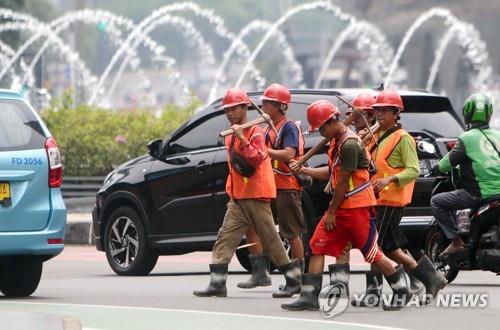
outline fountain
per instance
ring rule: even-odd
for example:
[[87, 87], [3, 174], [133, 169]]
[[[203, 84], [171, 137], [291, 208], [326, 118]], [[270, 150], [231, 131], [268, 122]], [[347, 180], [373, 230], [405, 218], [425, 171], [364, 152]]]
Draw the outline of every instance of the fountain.
[[[446, 8], [434, 7], [420, 15], [405, 33], [395, 53], [382, 31], [372, 23], [357, 19], [329, 1], [321, 0], [298, 5], [288, 10], [273, 23], [260, 20], [251, 21], [236, 34], [227, 28], [223, 18], [211, 10], [191, 2], [172, 3], [157, 9], [137, 23], [127, 18], [107, 11], [85, 9], [68, 13], [47, 23], [42, 22], [32, 16], [0, 8], [0, 32], [11, 31], [20, 31], [25, 38], [19, 48], [13, 49], [0, 39], [0, 82], [14, 86], [33, 87], [35, 67], [44, 54], [55, 55], [70, 64], [70, 82], [81, 94], [77, 101], [90, 104], [109, 103], [125, 70], [130, 69], [137, 72], [143, 82], [136, 85], [151, 86], [138, 50], [146, 49], [152, 65], [164, 71], [172, 90], [180, 91], [182, 95], [191, 95], [187, 81], [180, 73], [178, 61], [170, 56], [168, 45], [160, 45], [150, 34], [161, 26], [173, 27], [194, 50], [196, 57], [204, 68], [213, 68], [213, 75], [207, 88], [205, 102], [211, 102], [220, 96], [221, 86], [240, 86], [244, 83], [261, 90], [266, 85], [266, 77], [254, 64], [258, 56], [267, 56], [265, 47], [272, 40], [281, 51], [271, 56], [281, 56], [283, 65], [279, 69], [287, 77], [284, 82], [291, 88], [304, 88], [304, 70], [297, 60], [294, 49], [281, 29], [292, 18], [309, 11], [323, 11], [332, 17], [344, 27], [336, 36], [313, 82], [314, 88], [320, 88], [326, 73], [336, 59], [339, 50], [351, 40], [361, 57], [360, 66], [361, 72], [368, 73], [373, 84], [384, 80], [385, 86], [403, 87], [403, 79], [396, 74], [405, 72], [399, 67], [402, 56], [416, 33], [431, 19], [439, 18], [446, 29], [434, 52], [434, 58], [425, 87], [432, 89], [449, 44], [454, 43], [463, 51], [464, 60], [470, 63], [474, 91], [484, 91], [499, 100], [498, 86], [494, 85], [492, 77], [493, 72], [486, 45], [473, 25], [459, 19]], [[63, 39], [75, 24], [90, 24], [96, 26], [100, 33], [104, 33], [116, 49], [102, 73], [92, 73], [76, 51]], [[216, 42], [220, 45], [220, 39], [228, 45], [216, 52], [213, 47]], [[258, 40], [256, 47], [250, 49], [248, 43], [251, 37], [251, 41]], [[25, 56], [27, 51], [35, 55], [28, 61]], [[204, 23], [202, 30], [196, 23]]]
[[357, 49], [365, 58], [370, 67], [370, 71], [373, 77], [372, 81], [380, 81], [387, 73], [387, 69], [394, 52], [392, 46], [388, 43], [384, 34], [379, 29], [369, 22], [361, 21], [352, 21], [335, 39], [335, 41], [327, 55], [315, 83], [314, 88], [320, 88], [325, 75], [337, 53], [347, 40], [357, 39]]
[[486, 45], [481, 39], [478, 31], [473, 25], [463, 22], [456, 22], [449, 28], [441, 40], [438, 47], [435, 52], [435, 59], [430, 69], [430, 72], [428, 80], [426, 84], [426, 89], [431, 90], [441, 63], [443, 57], [448, 45], [454, 38], [457, 40], [457, 44], [465, 51], [464, 56], [472, 65], [475, 72], [477, 72], [475, 80], [474, 78], [475, 89], [484, 90], [489, 88], [492, 70], [492, 68], [489, 63], [489, 57]]
[[[222, 77], [232, 56], [237, 49], [239, 45], [246, 36], [255, 31], [265, 31], [271, 28], [272, 24], [269, 22], [258, 20], [254, 20], [244, 27], [233, 42], [223, 54], [223, 60], [220, 64], [210, 91], [207, 103], [210, 103], [217, 98], [219, 84], [223, 81]], [[283, 50], [283, 57], [288, 65], [288, 69], [292, 74], [292, 87], [302, 85], [303, 74], [301, 65], [297, 62], [292, 48], [286, 39], [286, 37], [282, 32], [278, 30], [276, 36], [277, 41]], [[265, 80], [259, 80], [257, 86], [258, 90], [264, 88]]]
[[284, 15], [280, 17], [268, 31], [254, 50], [251, 55], [241, 73], [235, 85], [239, 87], [248, 72], [250, 71], [251, 65], [257, 56], [262, 50], [265, 45], [276, 32], [280, 26], [293, 16], [305, 11], [322, 9], [331, 14], [335, 17], [342, 21], [351, 21], [355, 20], [353, 16], [345, 13], [337, 6], [328, 1], [317, 1], [296, 6], [287, 11]]
[[[402, 41], [399, 46], [390, 66], [389, 71], [384, 82], [384, 86], [389, 87], [392, 83], [391, 79], [397, 68], [402, 55], [407, 47], [413, 36], [420, 27], [429, 20], [436, 17], [443, 18], [445, 26], [452, 26], [452, 31], [459, 30], [463, 33], [458, 34], [458, 40], [462, 48], [467, 49], [466, 56], [471, 63], [475, 64], [480, 83], [479, 89], [486, 88], [491, 73], [491, 69], [488, 63], [488, 54], [484, 42], [480, 39], [478, 31], [470, 25], [465, 25], [447, 9], [439, 7], [435, 7], [420, 15], [410, 27], [405, 34]], [[476, 57], [478, 51], [483, 51], [480, 63], [477, 64]], [[448, 39], [451, 39], [451, 36], [444, 36]], [[447, 48], [444, 46], [442, 52]]]
[[[214, 30], [219, 36], [233, 41], [235, 38], [234, 34], [228, 31], [224, 24], [223, 19], [219, 16], [215, 15], [212, 10], [203, 9], [196, 4], [189, 2], [185, 2], [183, 3], [176, 3], [162, 7], [156, 10], [150, 15], [141, 21], [128, 37], [122, 46], [115, 54], [101, 76], [92, 96], [89, 101], [90, 105], [94, 102], [97, 95], [107, 77], [126, 47], [136, 38], [141, 38], [141, 31], [150, 24], [154, 24], [155, 21], [161, 19], [162, 16], [175, 11], [181, 11], [185, 10], [190, 11], [195, 15], [207, 19], [210, 24], [214, 26]], [[241, 49], [237, 50], [239, 54], [248, 52], [248, 47], [242, 42], [240, 42]], [[122, 62], [120, 69], [118, 71], [118, 77], [128, 62], [128, 55]], [[252, 70], [253, 67], [249, 66], [249, 71], [252, 71], [255, 76], [260, 76], [260, 73], [256, 70]]]
[[[205, 42], [200, 32], [195, 27], [192, 22], [177, 16], [163, 15], [161, 18], [148, 25], [142, 32], [141, 36], [135, 40], [133, 45], [129, 48], [133, 54], [138, 47], [149, 34], [152, 31], [158, 26], [164, 24], [168, 24], [180, 30], [181, 33], [190, 44], [194, 44], [199, 52], [199, 57], [203, 63], [209, 66], [216, 64], [213, 50], [209, 44]], [[128, 61], [128, 57], [126, 57], [121, 66], [112, 83], [110, 88], [109, 88], [105, 99], [109, 99], [113, 93], [120, 77]]]

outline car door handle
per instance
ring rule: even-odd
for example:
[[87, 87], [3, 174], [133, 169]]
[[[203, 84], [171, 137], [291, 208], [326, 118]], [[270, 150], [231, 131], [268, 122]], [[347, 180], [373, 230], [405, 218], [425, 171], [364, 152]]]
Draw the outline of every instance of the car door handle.
[[204, 172], [204, 170], [210, 165], [204, 161], [200, 161], [195, 167], [195, 171], [200, 173]]

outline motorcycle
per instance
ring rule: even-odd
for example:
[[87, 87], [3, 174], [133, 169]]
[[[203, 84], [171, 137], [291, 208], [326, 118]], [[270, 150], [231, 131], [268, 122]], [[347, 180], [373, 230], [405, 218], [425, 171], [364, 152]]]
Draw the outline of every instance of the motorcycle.
[[[425, 252], [435, 265], [437, 270], [443, 274], [447, 279], [449, 284], [453, 281], [461, 270], [481, 270], [494, 272], [500, 275], [500, 193], [490, 198], [482, 200], [474, 209], [469, 209], [456, 211], [454, 215], [459, 228], [459, 232], [460, 236], [465, 243], [465, 249], [453, 254], [443, 257], [439, 256], [450, 243], [434, 219], [426, 239], [425, 248]], [[456, 190], [457, 171], [451, 171], [449, 176], [445, 177], [440, 177], [432, 192], [432, 196], [439, 193]]]

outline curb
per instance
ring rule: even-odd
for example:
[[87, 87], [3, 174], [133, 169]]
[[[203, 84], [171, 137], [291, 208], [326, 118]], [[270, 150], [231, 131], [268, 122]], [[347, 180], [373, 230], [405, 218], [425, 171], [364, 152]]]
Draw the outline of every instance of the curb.
[[72, 245], [94, 245], [94, 238], [92, 226], [92, 215], [89, 213], [69, 213], [67, 216], [67, 222], [64, 241], [65, 241], [65, 244]]

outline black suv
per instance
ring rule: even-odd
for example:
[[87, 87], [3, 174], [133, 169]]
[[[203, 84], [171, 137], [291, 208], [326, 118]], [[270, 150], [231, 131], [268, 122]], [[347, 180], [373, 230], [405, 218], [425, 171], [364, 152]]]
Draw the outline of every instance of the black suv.
[[[111, 268], [119, 275], [147, 275], [153, 268], [159, 255], [169, 255], [211, 250], [224, 217], [228, 198], [225, 192], [225, 184], [228, 171], [225, 147], [218, 133], [229, 126], [221, 105], [221, 100], [217, 100], [195, 115], [165, 139], [149, 142], [149, 154], [131, 160], [119, 166], [107, 176], [96, 197], [96, 205], [93, 211], [93, 223], [97, 250], [105, 251]], [[407, 207], [401, 225], [408, 237], [412, 248], [422, 248], [425, 234], [432, 219], [429, 204], [430, 196], [435, 180], [427, 175], [432, 167], [451, 147], [463, 130], [460, 120], [446, 97], [419, 91], [400, 91], [406, 108], [401, 117], [403, 127], [415, 137], [420, 160], [421, 175], [416, 184], [411, 205]], [[354, 89], [332, 90], [292, 90], [292, 101], [288, 113], [289, 118], [300, 121], [303, 128], [307, 129], [306, 109], [309, 104], [318, 99], [326, 99], [336, 104], [345, 114], [346, 106], [335, 95], [351, 100], [361, 92], [376, 93], [370, 90]], [[316, 181], [303, 195], [303, 206], [309, 235], [313, 232], [319, 217], [326, 208], [329, 198], [323, 191], [326, 182]], [[310, 159], [309, 166], [323, 166], [328, 163], [325, 151]], [[318, 134], [305, 134], [306, 151], [322, 139]], [[248, 262], [244, 248], [236, 252], [242, 265], [248, 269]], [[261, 91], [248, 94], [256, 102], [260, 102]], [[249, 120], [258, 115], [256, 109], [250, 109]], [[303, 237], [307, 245], [309, 237]]]

